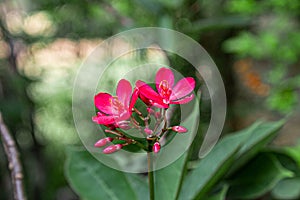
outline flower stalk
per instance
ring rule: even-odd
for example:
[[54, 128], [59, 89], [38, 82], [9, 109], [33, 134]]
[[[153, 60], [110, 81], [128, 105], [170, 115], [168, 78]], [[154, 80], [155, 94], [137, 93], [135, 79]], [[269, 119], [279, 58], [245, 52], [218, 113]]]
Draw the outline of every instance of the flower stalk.
[[153, 158], [150, 151], [149, 153], [148, 151], [147, 155], [148, 169], [148, 174], [149, 190], [150, 200], [154, 200], [155, 196], [154, 187], [154, 181], [153, 166]]

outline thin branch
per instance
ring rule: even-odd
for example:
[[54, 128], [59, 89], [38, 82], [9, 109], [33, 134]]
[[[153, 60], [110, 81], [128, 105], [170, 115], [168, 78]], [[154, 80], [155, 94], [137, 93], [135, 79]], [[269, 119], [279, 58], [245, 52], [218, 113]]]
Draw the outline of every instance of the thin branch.
[[26, 200], [26, 196], [24, 190], [23, 181], [23, 177], [22, 166], [19, 157], [19, 153], [16, 146], [14, 139], [12, 137], [3, 121], [2, 116], [0, 111], [0, 132], [4, 148], [9, 164], [8, 166], [11, 172], [11, 176], [13, 189], [14, 199], [17, 200]]

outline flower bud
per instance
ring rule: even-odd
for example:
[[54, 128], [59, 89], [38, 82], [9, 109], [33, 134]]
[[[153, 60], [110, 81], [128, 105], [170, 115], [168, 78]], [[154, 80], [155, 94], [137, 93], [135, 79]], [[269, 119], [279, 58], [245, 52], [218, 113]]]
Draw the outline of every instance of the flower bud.
[[172, 130], [179, 133], [184, 133], [188, 131], [185, 127], [181, 126], [174, 126], [173, 125]]
[[156, 112], [155, 115], [155, 116], [157, 119], [161, 118], [161, 113], [160, 112]]
[[107, 143], [112, 141], [113, 139], [114, 138], [107, 137], [102, 139], [101, 139], [97, 141], [94, 145], [94, 147], [102, 147], [106, 145]]
[[151, 135], [153, 132], [151, 129], [147, 128], [145, 128], [144, 131], [146, 134]]
[[103, 151], [104, 154], [110, 154], [115, 152], [119, 150], [123, 147], [122, 144], [115, 144], [117, 145], [112, 145], [105, 148]]
[[155, 142], [152, 149], [154, 153], [158, 153], [160, 151], [161, 147], [159, 142]]

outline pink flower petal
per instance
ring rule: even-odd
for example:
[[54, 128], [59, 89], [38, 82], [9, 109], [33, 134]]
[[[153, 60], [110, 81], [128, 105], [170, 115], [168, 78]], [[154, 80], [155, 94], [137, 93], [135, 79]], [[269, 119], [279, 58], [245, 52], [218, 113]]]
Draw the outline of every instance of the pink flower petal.
[[129, 106], [130, 98], [131, 98], [132, 88], [130, 82], [124, 79], [121, 79], [118, 84], [116, 92], [117, 96], [119, 100], [125, 107], [126, 108], [130, 107]]
[[158, 102], [154, 102], [153, 105], [154, 106], [156, 106], [158, 108], [169, 108], [169, 104], [166, 104], [162, 102], [156, 103]]
[[156, 73], [156, 77], [155, 79], [156, 83], [156, 87], [158, 91], [160, 91], [159, 86], [159, 84], [163, 81], [167, 81], [169, 85], [169, 88], [172, 88], [174, 84], [174, 77], [173, 73], [170, 69], [166, 68], [162, 68]]
[[139, 95], [142, 101], [148, 105], [148, 106], [152, 106], [153, 105], [160, 108], [168, 108], [168, 104], [163, 103], [163, 101], [162, 97], [149, 86], [149, 85], [142, 81], [138, 80], [136, 83], [136, 87], [137, 86], [139, 91]]
[[140, 93], [139, 92], [139, 96], [142, 101], [148, 106], [152, 106], [153, 105], [153, 101], [147, 98], [143, 95]]
[[132, 108], [133, 108], [138, 98], [139, 92], [138, 88], [135, 88], [132, 95], [129, 107], [129, 112], [132, 112]]
[[112, 114], [112, 106], [111, 108], [112, 96], [110, 94], [106, 93], [101, 93], [97, 94], [94, 98], [94, 103], [97, 108], [104, 113], [108, 114]]
[[93, 116], [92, 119], [95, 123], [100, 124], [107, 125], [114, 124], [115, 122], [115, 120], [113, 116], [106, 116], [98, 113], [97, 116]]
[[188, 95], [194, 90], [195, 86], [195, 80], [191, 77], [187, 77], [182, 79], [176, 84], [172, 90], [172, 93], [170, 97], [170, 100], [175, 100], [180, 99]]
[[130, 121], [120, 121], [118, 122], [117, 123], [118, 127], [124, 130], [127, 130], [131, 129]]
[[118, 123], [122, 121], [127, 120], [129, 117], [130, 119], [131, 113], [132, 112], [125, 111], [121, 113], [117, 113], [119, 114], [114, 116], [116, 124], [117, 123]]
[[187, 96], [179, 100], [172, 101], [169, 103], [174, 104], [185, 104], [189, 102], [194, 98], [194, 94], [189, 95], [191, 96]]
[[146, 98], [153, 101], [162, 101], [162, 99], [158, 93], [153, 90], [150, 86], [142, 81], [138, 80], [136, 83], [137, 88], [138, 86], [139, 93], [143, 95]]
[[[146, 83], [140, 80], [139, 80], [135, 82], [137, 83], [136, 84], [137, 88], [139, 88], [145, 85], [148, 86]], [[150, 86], [149, 85], [149, 87], [150, 87]], [[152, 89], [152, 88], [151, 87], [151, 89]]]

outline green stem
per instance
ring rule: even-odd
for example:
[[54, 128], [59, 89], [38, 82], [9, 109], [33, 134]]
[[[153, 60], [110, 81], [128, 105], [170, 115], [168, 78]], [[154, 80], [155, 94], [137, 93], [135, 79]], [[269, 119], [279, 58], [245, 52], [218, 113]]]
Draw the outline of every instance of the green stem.
[[149, 188], [150, 200], [154, 200], [155, 199], [154, 196], [154, 179], [153, 168], [153, 164], [151, 152], [149, 152], [147, 153], [148, 167], [148, 172]]
[[164, 123], [164, 129], [168, 128], [167, 127], [167, 120], [166, 113], [166, 109], [164, 109], [163, 112], [164, 121], [165, 125]]

